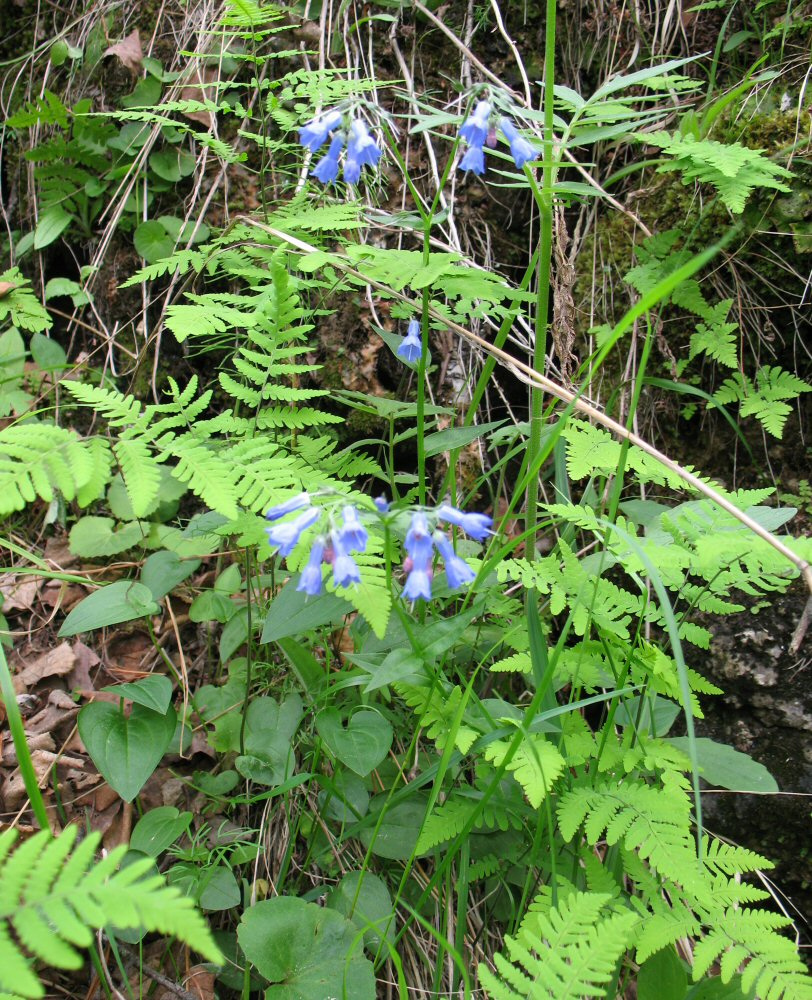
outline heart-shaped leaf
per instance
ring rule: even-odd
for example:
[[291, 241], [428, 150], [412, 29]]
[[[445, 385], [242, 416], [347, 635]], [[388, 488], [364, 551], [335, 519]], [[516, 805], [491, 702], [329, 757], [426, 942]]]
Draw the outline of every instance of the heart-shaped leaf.
[[174, 708], [170, 708], [165, 715], [135, 704], [128, 719], [116, 705], [106, 702], [94, 702], [84, 707], [78, 715], [78, 729], [86, 748], [98, 770], [111, 787], [126, 801], [132, 801], [155, 770], [171, 741], [176, 729], [176, 714]]
[[385, 757], [391, 747], [393, 736], [392, 728], [388, 721], [375, 711], [363, 709], [352, 716], [346, 729], [342, 724], [341, 717], [336, 709], [326, 709], [317, 716], [316, 725], [319, 734], [333, 755], [362, 778], [370, 773]]
[[272, 985], [265, 992], [265, 1000], [324, 1000], [328, 997], [346, 997], [355, 1000], [374, 1000], [376, 990], [372, 964], [364, 957], [356, 940], [357, 931], [354, 925], [334, 910], [323, 908], [295, 897], [279, 897], [257, 903], [243, 914], [238, 930], [238, 941], [246, 957]]
[[187, 811], [182, 813], [175, 807], [166, 806], [155, 808], [146, 813], [135, 825], [130, 840], [130, 848], [156, 858], [188, 830], [192, 819], [192, 813]]
[[346, 874], [338, 885], [328, 896], [326, 906], [337, 911], [352, 921], [359, 931], [364, 931], [364, 945], [373, 952], [377, 950], [384, 936], [393, 943], [395, 937], [396, 923], [390, 894], [385, 883], [371, 872], [354, 871]]
[[102, 689], [163, 715], [167, 712], [172, 698], [172, 683], [165, 675], [154, 674], [135, 682], [108, 686]]

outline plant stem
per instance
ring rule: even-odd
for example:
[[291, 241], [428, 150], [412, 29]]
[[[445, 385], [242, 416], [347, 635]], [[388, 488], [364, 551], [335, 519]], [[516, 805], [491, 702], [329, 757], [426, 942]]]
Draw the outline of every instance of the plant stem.
[[[534, 336], [533, 369], [540, 375], [544, 374], [547, 338], [547, 328], [550, 292], [550, 271], [552, 252], [553, 208], [553, 187], [555, 175], [553, 140], [553, 92], [556, 25], [556, 0], [547, 0], [546, 7], [543, 106], [544, 115], [543, 140], [542, 185], [539, 193], [528, 167], [524, 168], [536, 196], [540, 227]], [[543, 426], [543, 391], [534, 385], [530, 393], [530, 434], [528, 444], [528, 454], [531, 460], [539, 449]], [[526, 497], [526, 526], [530, 531], [526, 548], [528, 558], [532, 560], [536, 558], [537, 515], [539, 478], [537, 474], [529, 480]]]

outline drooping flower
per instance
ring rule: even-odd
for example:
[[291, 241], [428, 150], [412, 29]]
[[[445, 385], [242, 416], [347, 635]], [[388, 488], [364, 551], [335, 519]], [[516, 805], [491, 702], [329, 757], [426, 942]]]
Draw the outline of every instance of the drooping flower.
[[514, 124], [510, 119], [503, 117], [500, 122], [501, 129], [509, 143], [511, 153], [518, 168], [522, 169], [525, 164], [539, 158], [539, 153], [528, 140], [521, 135]]
[[431, 586], [432, 574], [429, 564], [423, 565], [415, 565], [409, 573], [405, 582], [402, 593], [405, 598], [411, 601], [421, 598], [425, 600], [431, 600]]
[[359, 519], [357, 510], [352, 506], [346, 506], [343, 510], [343, 526], [337, 530], [343, 545], [348, 552], [356, 551], [365, 552], [368, 536], [368, 532]]
[[465, 171], [470, 171], [477, 175], [482, 175], [486, 172], [484, 150], [482, 146], [475, 146], [471, 145], [459, 163], [459, 169]]
[[387, 513], [390, 506], [389, 502], [383, 494], [373, 499], [373, 503], [378, 511], [381, 513]]
[[427, 566], [431, 559], [433, 547], [433, 543], [425, 513], [418, 511], [412, 515], [410, 527], [405, 536], [404, 548], [412, 560], [413, 567]]
[[266, 520], [273, 521], [302, 508], [310, 505], [310, 497], [307, 492], [303, 492], [286, 501], [273, 506], [265, 513]]
[[412, 318], [409, 322], [407, 333], [398, 347], [397, 352], [397, 356], [408, 363], [415, 364], [419, 361], [422, 354], [422, 344], [421, 329], [419, 321]]
[[489, 119], [492, 109], [491, 103], [481, 99], [476, 105], [473, 112], [465, 121], [460, 128], [459, 137], [473, 147], [481, 148], [487, 139], [489, 128]]
[[324, 537], [318, 537], [314, 543], [307, 563], [301, 574], [296, 590], [311, 596], [317, 596], [321, 593], [322, 583], [322, 573], [321, 569], [325, 546], [325, 541]]
[[334, 530], [331, 534], [332, 546], [334, 555], [333, 560], [333, 578], [336, 586], [347, 587], [353, 583], [360, 583], [360, 575], [358, 567], [355, 561], [345, 548], [339, 532]]
[[266, 529], [269, 543], [273, 546], [278, 546], [278, 555], [283, 556], [289, 556], [303, 532], [320, 518], [322, 512], [312, 506], [293, 520], [272, 525]]
[[442, 557], [449, 586], [454, 589], [469, 583], [474, 580], [476, 575], [473, 569], [464, 559], [457, 555], [450, 540], [447, 535], [439, 531], [435, 531], [433, 535], [434, 542]]
[[312, 152], [316, 152], [326, 141], [329, 133], [341, 124], [343, 117], [340, 111], [334, 109], [325, 112], [313, 119], [299, 130], [299, 143]]
[[328, 152], [316, 165], [311, 172], [311, 175], [315, 177], [324, 184], [334, 183], [338, 176], [339, 170], [339, 160], [340, 152], [344, 144], [344, 140], [342, 135], [338, 134], [332, 140]]
[[347, 183], [354, 184], [360, 179], [362, 166], [366, 165], [375, 166], [382, 155], [382, 151], [371, 136], [365, 123], [361, 119], [356, 119], [351, 123], [344, 169], [344, 178]]
[[488, 515], [476, 512], [466, 513], [449, 505], [444, 504], [438, 509], [437, 514], [440, 519], [461, 528], [468, 535], [478, 541], [484, 541], [490, 532], [492, 518]]

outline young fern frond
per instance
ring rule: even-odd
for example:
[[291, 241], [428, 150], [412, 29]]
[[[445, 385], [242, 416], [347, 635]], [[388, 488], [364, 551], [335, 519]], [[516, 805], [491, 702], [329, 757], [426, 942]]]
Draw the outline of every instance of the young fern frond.
[[545, 913], [530, 908], [516, 937], [506, 937], [506, 955], [498, 951], [494, 956], [495, 973], [484, 965], [479, 966], [479, 980], [493, 1000], [542, 1000], [578, 1000], [585, 996], [606, 996], [604, 986], [612, 980], [618, 963], [632, 941], [639, 918], [635, 913], [613, 911], [611, 896], [602, 894], [578, 892], [561, 899], [558, 905]]
[[68, 501], [78, 498], [87, 503], [97, 497], [87, 495], [93, 491], [84, 488], [101, 482], [105, 477], [108, 467], [106, 452], [82, 442], [74, 431], [52, 425], [29, 421], [0, 429], [0, 517], [20, 509], [39, 498], [48, 502], [53, 501], [58, 491]]
[[36, 960], [61, 969], [79, 969], [84, 960], [76, 949], [91, 946], [94, 931], [109, 925], [121, 928], [141, 928], [174, 935], [214, 963], [223, 960], [207, 925], [190, 898], [165, 883], [159, 874], [148, 874], [155, 869], [149, 858], [118, 869], [127, 847], [122, 844], [97, 863], [93, 860], [101, 835], [92, 833], [76, 846], [77, 826], [70, 825], [55, 839], [48, 830], [40, 832], [12, 851], [18, 835], [12, 828], [0, 834], [0, 991], [32, 1000], [46, 995], [34, 967]]

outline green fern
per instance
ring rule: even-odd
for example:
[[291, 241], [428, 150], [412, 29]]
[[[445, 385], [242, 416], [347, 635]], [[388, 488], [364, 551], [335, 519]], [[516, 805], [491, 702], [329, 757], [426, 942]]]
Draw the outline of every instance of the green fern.
[[89, 446], [72, 430], [33, 421], [0, 428], [0, 517], [19, 510], [38, 498], [51, 503], [59, 492], [68, 502], [79, 497], [87, 504], [98, 496], [97, 488], [105, 483], [110, 470], [104, 449]]
[[749, 994], [751, 990], [766, 1000], [810, 1000], [812, 996], [812, 980], [791, 939], [776, 932], [791, 925], [791, 920], [774, 913], [730, 908], [720, 915], [714, 925], [694, 947], [693, 976], [695, 980], [701, 979], [715, 962], [720, 961], [722, 982], [728, 982], [744, 963], [741, 983], [742, 991]]
[[785, 400], [795, 400], [801, 393], [811, 391], [812, 387], [793, 374], [778, 367], [765, 365], [757, 371], [755, 384], [740, 371], [728, 378], [712, 397], [720, 404], [738, 403], [741, 417], [755, 416], [769, 433], [780, 439], [791, 408]]
[[0, 283], [13, 286], [0, 297], [0, 324], [9, 320], [13, 327], [32, 332], [41, 332], [50, 328], [52, 324], [49, 314], [33, 291], [30, 281], [21, 274], [19, 268], [13, 266], [0, 274]]
[[118, 869], [127, 848], [120, 845], [97, 863], [93, 862], [101, 835], [92, 833], [76, 846], [77, 826], [68, 826], [56, 839], [46, 830], [30, 838], [12, 852], [18, 833], [11, 828], [0, 834], [0, 990], [25, 998], [42, 998], [46, 993], [33, 967], [36, 960], [61, 969], [79, 969], [84, 961], [77, 948], [88, 948], [93, 942], [93, 930], [110, 926], [158, 931], [178, 937], [210, 961], [223, 961], [206, 922], [195, 909], [191, 899], [165, 883], [148, 858]]
[[630, 944], [640, 918], [632, 912], [619, 912], [613, 909], [612, 896], [578, 891], [563, 899], [546, 913], [530, 908], [515, 938], [506, 937], [507, 957], [498, 951], [494, 956], [495, 973], [483, 964], [479, 966], [480, 982], [493, 1000], [521, 1000], [525, 998], [557, 1000], [578, 1000], [585, 996], [606, 996], [605, 986], [613, 979], [618, 963]]
[[738, 214], [742, 212], [749, 197], [755, 189], [791, 190], [784, 181], [792, 176], [787, 169], [773, 162], [760, 150], [747, 148], [739, 143], [723, 144], [711, 139], [698, 139], [693, 136], [660, 132], [639, 136], [642, 142], [659, 146], [670, 161], [658, 168], [658, 172], [679, 171], [686, 185], [694, 181], [711, 184], [730, 211]]

